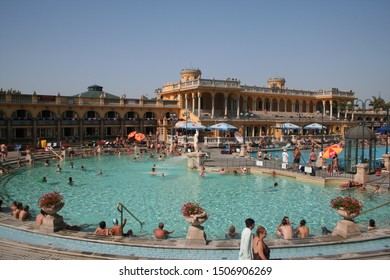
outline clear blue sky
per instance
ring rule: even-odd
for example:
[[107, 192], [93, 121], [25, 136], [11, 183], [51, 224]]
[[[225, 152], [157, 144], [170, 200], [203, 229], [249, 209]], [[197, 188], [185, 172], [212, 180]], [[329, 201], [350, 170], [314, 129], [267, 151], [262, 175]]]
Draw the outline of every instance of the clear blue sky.
[[95, 84], [101, 85], [106, 92], [120, 96], [124, 93], [129, 97], [139, 98], [143, 94], [154, 98], [154, 90], [167, 82], [179, 82], [182, 68], [201, 68], [203, 78], [224, 79], [228, 77], [240, 79], [242, 84], [264, 86], [268, 78], [276, 76], [285, 77], [287, 88], [314, 90], [336, 88], [355, 91], [357, 97], [363, 99], [379, 95], [390, 102], [390, 1], [385, 0], [359, 1], [328, 0], [320, 1], [259, 0], [237, 1], [200, 0], [194, 1], [130, 1], [72, 1], [36, 1], [0, 0], [0, 88], [20, 90], [24, 93], [53, 94], [71, 95], [86, 91], [88, 86]]

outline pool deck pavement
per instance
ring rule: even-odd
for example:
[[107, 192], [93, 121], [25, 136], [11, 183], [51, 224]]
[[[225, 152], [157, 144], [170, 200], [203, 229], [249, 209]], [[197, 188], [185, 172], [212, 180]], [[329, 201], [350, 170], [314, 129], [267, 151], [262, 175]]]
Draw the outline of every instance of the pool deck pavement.
[[[7, 260], [81, 260], [85, 259], [92, 260], [104, 259], [108, 260], [117, 259], [198, 259], [211, 260], [216, 259], [223, 260], [238, 259], [239, 240], [209, 240], [207, 245], [190, 244], [185, 240], [174, 239], [160, 240], [138, 237], [134, 238], [97, 236], [92, 233], [64, 230], [53, 233], [42, 232], [42, 229], [33, 222], [20, 222], [11, 217], [10, 213], [0, 212], [0, 259]], [[312, 237], [305, 239], [279, 240], [266, 240], [271, 249], [271, 258], [300, 260], [309, 259], [377, 259], [390, 260], [390, 228], [388, 229], [380, 229], [369, 232], [364, 232], [359, 236], [347, 240], [341, 237], [328, 235]], [[234, 155], [221, 155], [219, 148], [206, 151], [210, 153], [211, 163], [213, 158], [230, 156], [233, 160]], [[387, 178], [370, 177], [371, 182], [388, 184]], [[206, 162], [205, 167], [214, 172], [216, 167]], [[292, 176], [290, 172], [284, 170], [285, 174], [278, 174], [288, 176]], [[9, 161], [18, 159], [7, 158]], [[308, 179], [313, 180], [312, 175]]]

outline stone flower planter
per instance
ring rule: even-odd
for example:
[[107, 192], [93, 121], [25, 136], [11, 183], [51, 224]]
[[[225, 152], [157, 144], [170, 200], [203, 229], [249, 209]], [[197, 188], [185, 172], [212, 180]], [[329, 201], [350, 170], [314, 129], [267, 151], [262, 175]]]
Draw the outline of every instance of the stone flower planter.
[[351, 213], [347, 211], [342, 208], [338, 208], [340, 209], [336, 209], [337, 213], [346, 220], [353, 221], [353, 219], [357, 217], [360, 213]]
[[55, 232], [64, 229], [66, 229], [67, 226], [63, 219], [64, 218], [56, 213], [61, 210], [64, 206], [64, 202], [60, 202], [50, 207], [42, 207], [41, 209], [46, 212], [47, 215], [44, 218], [41, 227], [42, 230], [46, 232]]
[[63, 203], [62, 201], [50, 207], [42, 207], [41, 209], [46, 213], [49, 215], [53, 215], [60, 211], [63, 207], [64, 205], [64, 201]]
[[187, 216], [183, 216], [188, 223], [190, 224], [186, 238], [186, 244], [189, 245], [195, 245], [200, 244], [205, 245], [207, 244], [206, 239], [206, 235], [204, 229], [204, 227], [200, 224], [202, 224], [207, 220], [209, 216], [206, 212], [202, 212], [204, 213], [193, 215]]
[[202, 212], [204, 213], [194, 215], [186, 216], [184, 216], [185, 219], [190, 225], [195, 226], [199, 226], [205, 222], [208, 218], [208, 214], [206, 212]]

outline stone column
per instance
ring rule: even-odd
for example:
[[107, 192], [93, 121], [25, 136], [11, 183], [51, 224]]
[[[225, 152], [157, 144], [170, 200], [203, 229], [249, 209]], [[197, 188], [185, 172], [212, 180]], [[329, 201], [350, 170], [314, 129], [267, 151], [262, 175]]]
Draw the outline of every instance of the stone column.
[[199, 152], [193, 152], [191, 153], [186, 153], [187, 159], [187, 167], [191, 169], [193, 169], [197, 168], [198, 165], [199, 167], [204, 165], [205, 153]]
[[368, 165], [363, 163], [356, 165], [357, 171], [357, 172], [354, 177], [354, 180], [361, 184], [366, 185], [366, 184], [368, 181]]
[[240, 99], [238, 96], [237, 101], [237, 114], [236, 118], [239, 119], [240, 117]]
[[35, 117], [32, 121], [33, 123], [32, 135], [33, 141], [34, 142], [36, 141], [38, 136], [37, 135], [38, 131], [37, 133], [37, 121]]
[[83, 143], [84, 139], [84, 120], [82, 119], [80, 119], [79, 134], [80, 144]]
[[244, 97], [243, 100], [243, 111], [248, 111], [247, 97]]
[[[13, 135], [12, 132], [12, 124], [11, 126], [12, 121], [11, 118], [9, 118], [6, 120], [7, 124], [7, 142], [9, 143], [13, 142], [13, 138], [10, 137]], [[33, 139], [34, 142], [37, 139]], [[7, 94], [6, 97], [8, 96]]]
[[225, 93], [224, 98], [225, 103], [224, 106], [225, 110], [224, 114], [224, 118], [227, 118], [228, 106], [228, 95], [226, 94]]
[[61, 121], [59, 117], [56, 121], [57, 123], [57, 141], [59, 145], [61, 140], [62, 139], [61, 126]]
[[334, 101], [330, 100], [330, 120], [332, 120], [333, 116], [333, 102]]
[[211, 118], [214, 119], [215, 109], [215, 93], [212, 93], [211, 95], [212, 101], [212, 105]]
[[201, 92], [199, 92], [197, 93], [198, 97], [198, 117], [202, 116], [201, 115]]
[[121, 136], [126, 137], [127, 137], [127, 133], [125, 131], [124, 119], [122, 118], [120, 118], [120, 121], [121, 125], [120, 123], [121, 129]]
[[102, 119], [100, 119], [100, 135], [101, 139], [105, 139], [104, 130], [104, 120]]
[[195, 110], [195, 99], [196, 101], [195, 97], [195, 93], [192, 93], [192, 111], [194, 114]]
[[383, 154], [382, 157], [385, 168], [388, 171], [390, 171], [390, 154]]

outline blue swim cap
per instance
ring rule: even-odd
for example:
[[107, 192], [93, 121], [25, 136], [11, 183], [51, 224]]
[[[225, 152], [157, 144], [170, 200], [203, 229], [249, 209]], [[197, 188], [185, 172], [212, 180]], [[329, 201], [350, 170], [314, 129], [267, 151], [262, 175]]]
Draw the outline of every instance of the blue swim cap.
[[112, 220], [114, 225], [117, 224], [118, 224], [118, 220], [115, 218]]

